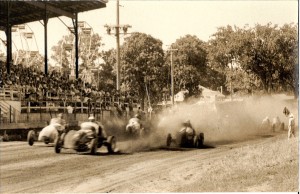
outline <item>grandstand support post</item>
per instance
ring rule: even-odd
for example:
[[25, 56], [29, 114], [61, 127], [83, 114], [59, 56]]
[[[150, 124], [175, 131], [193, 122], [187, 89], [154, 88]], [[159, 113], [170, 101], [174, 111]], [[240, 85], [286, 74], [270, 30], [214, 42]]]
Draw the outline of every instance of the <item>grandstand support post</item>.
[[47, 76], [48, 74], [48, 46], [47, 42], [48, 44], [47, 31], [48, 18], [47, 11], [47, 3], [45, 3], [45, 17], [43, 21], [44, 23], [44, 46], [45, 44], [44, 49], [45, 54], [44, 61], [44, 72]]
[[6, 29], [5, 33], [6, 31], [7, 43], [7, 62], [6, 64], [7, 74], [10, 75], [10, 66], [12, 63], [12, 41], [11, 32], [10, 15], [10, 1], [7, 1], [7, 16]]
[[76, 79], [78, 79], [79, 75], [78, 59], [79, 54], [78, 47], [78, 13], [75, 13], [75, 21], [74, 25], [75, 37], [75, 69]]
[[116, 17], [117, 27], [115, 28], [116, 32], [116, 45], [117, 43], [116, 49], [117, 53], [116, 51], [116, 59], [117, 65], [116, 63], [117, 67], [116, 66], [117, 74], [117, 91], [121, 90], [120, 89], [120, 35], [119, 30], [120, 32], [119, 25], [119, 0], [117, 0], [117, 19]]

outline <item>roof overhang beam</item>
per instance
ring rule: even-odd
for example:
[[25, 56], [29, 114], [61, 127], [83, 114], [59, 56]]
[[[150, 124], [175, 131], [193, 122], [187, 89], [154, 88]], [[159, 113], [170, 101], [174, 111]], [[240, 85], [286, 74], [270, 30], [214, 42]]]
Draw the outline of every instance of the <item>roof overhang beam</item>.
[[47, 8], [46, 9], [46, 10], [54, 13], [58, 15], [63, 15], [73, 19], [75, 19], [75, 15], [72, 13], [58, 8], [42, 2], [32, 1], [24, 1], [24, 2], [40, 8], [43, 9]]

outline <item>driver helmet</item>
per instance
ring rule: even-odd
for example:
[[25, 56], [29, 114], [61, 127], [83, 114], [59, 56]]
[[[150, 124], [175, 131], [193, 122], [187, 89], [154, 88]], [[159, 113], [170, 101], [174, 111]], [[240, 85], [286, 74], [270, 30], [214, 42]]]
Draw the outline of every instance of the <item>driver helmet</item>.
[[188, 127], [186, 130], [187, 135], [191, 136], [194, 135], [194, 130], [192, 128]]
[[135, 118], [141, 119], [141, 115], [137, 114], [136, 113]]
[[285, 107], [284, 106], [283, 112], [285, 115], [289, 115], [290, 113], [290, 111]]
[[61, 114], [60, 112], [57, 116], [57, 118], [62, 118], [63, 116], [62, 112]]
[[190, 120], [185, 120], [183, 124], [186, 125], [191, 125]]
[[93, 116], [91, 116], [87, 119], [91, 122], [94, 122], [95, 121], [95, 117]]

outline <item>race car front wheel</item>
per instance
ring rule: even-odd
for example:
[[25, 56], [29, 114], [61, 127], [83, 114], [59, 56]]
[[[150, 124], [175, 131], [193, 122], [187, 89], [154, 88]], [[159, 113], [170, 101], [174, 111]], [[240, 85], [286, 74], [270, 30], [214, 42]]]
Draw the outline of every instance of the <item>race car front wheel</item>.
[[90, 143], [91, 149], [90, 153], [93, 155], [95, 155], [97, 151], [97, 145], [98, 147], [97, 143], [98, 145], [97, 140], [97, 138], [93, 138], [95, 139], [92, 139]]
[[27, 135], [27, 141], [30, 146], [32, 146], [34, 144], [35, 136], [35, 131], [31, 130], [30, 130]]
[[54, 142], [56, 143], [54, 143], [55, 153], [60, 153], [62, 148], [65, 135], [65, 133], [62, 134], [57, 136]]

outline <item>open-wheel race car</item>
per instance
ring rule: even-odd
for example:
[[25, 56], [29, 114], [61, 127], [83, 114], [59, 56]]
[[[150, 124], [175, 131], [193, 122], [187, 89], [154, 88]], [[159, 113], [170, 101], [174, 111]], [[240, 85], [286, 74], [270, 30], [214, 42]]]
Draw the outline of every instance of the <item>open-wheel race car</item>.
[[129, 120], [127, 126], [126, 124], [125, 134], [129, 137], [135, 138], [136, 137], [142, 137], [146, 135], [148, 133], [141, 121], [141, 116], [137, 114], [134, 117]]
[[166, 144], [168, 147], [171, 146], [172, 143], [176, 145], [176, 146], [188, 148], [200, 148], [203, 146], [204, 140], [204, 133], [201, 133], [201, 132], [197, 135], [195, 130], [192, 127], [189, 121], [185, 121], [183, 124], [183, 127], [180, 129], [181, 130], [176, 132], [175, 138], [174, 139], [170, 133], [167, 135]]
[[59, 113], [58, 118], [55, 118], [51, 119], [50, 124], [43, 128], [40, 132], [36, 132], [35, 130], [30, 130], [27, 135], [27, 141], [30, 146], [32, 146], [36, 140], [37, 141], [44, 142], [45, 144], [54, 143], [55, 139], [57, 138], [58, 134], [65, 130], [65, 126], [62, 124], [61, 123], [59, 119], [61, 119], [61, 115]]
[[65, 141], [66, 134], [64, 133], [59, 134], [55, 142], [55, 153], [60, 153], [62, 148], [71, 149], [73, 149], [78, 152], [85, 152], [89, 153], [93, 155], [96, 154], [98, 148], [102, 147], [103, 145], [107, 147], [108, 153], [114, 153], [116, 149], [116, 138], [113, 136], [107, 136], [104, 128], [103, 125], [93, 121], [92, 122], [93, 118], [89, 117], [90, 122], [85, 122], [81, 124], [81, 128], [72, 135], [71, 140], [71, 146], [67, 147], [64, 145]]

